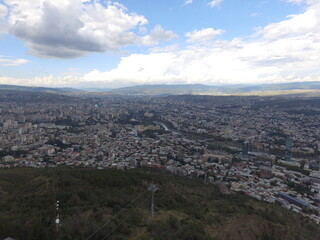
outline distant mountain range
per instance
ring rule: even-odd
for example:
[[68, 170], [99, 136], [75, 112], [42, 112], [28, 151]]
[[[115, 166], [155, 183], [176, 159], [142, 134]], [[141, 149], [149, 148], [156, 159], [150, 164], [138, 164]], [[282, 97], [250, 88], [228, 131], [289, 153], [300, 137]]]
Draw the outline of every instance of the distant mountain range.
[[120, 88], [111, 90], [110, 92], [118, 94], [129, 95], [180, 95], [184, 94], [201, 95], [271, 95], [294, 94], [320, 94], [320, 82], [292, 82], [294, 83], [276, 84], [246, 85], [232, 85], [214, 86], [198, 84], [174, 85], [145, 85], [130, 87]]
[[93, 93], [99, 95], [108, 94], [131, 95], [155, 95], [159, 96], [164, 95], [164, 96], [171, 95], [183, 95], [187, 94], [194, 95], [241, 95], [245, 96], [250, 95], [260, 95], [264, 96], [271, 95], [286, 95], [290, 94], [292, 95], [315, 96], [320, 96], [320, 81], [314, 81], [312, 82], [297, 82], [277, 84], [244, 85], [225, 85], [217, 86], [198, 84], [165, 85], [142, 85], [112, 89], [95, 87], [83, 90], [72, 88], [59, 88], [37, 87], [31, 87], [11, 85], [0, 85], [0, 90], [8, 90], [34, 92], [44, 92], [60, 94], [73, 94], [77, 95]]
[[42, 92], [55, 93], [59, 93], [61, 94], [67, 92], [78, 92], [82, 91], [82, 90], [71, 88], [58, 88], [40, 87], [32, 87], [26, 86], [12, 85], [0, 84], [0, 90], [17, 91], [36, 92]]

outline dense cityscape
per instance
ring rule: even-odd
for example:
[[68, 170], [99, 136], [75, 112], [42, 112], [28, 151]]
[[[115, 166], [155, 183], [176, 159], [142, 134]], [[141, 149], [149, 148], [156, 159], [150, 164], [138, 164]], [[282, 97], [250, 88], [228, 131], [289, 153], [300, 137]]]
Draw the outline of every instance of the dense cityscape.
[[320, 100], [316, 98], [278, 97], [249, 97], [169, 96], [163, 97], [102, 95], [81, 97], [73, 97], [61, 95], [42, 94], [10, 95], [3, 94], [0, 103], [0, 140], [1, 168], [11, 168], [26, 167], [41, 168], [65, 166], [76, 168], [115, 168], [120, 169], [143, 168], [152, 168], [170, 172], [175, 175], [203, 178], [204, 184], [215, 183], [223, 194], [245, 193], [257, 199], [280, 205], [310, 218], [320, 224], [320, 132], [319, 128], [320, 112]]

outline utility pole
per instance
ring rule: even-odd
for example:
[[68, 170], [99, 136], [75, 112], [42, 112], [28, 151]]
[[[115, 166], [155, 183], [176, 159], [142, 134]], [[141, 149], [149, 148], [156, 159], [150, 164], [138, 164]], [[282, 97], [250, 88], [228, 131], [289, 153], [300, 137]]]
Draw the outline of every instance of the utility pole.
[[150, 215], [150, 219], [151, 221], [154, 215], [154, 194], [158, 189], [158, 188], [155, 184], [151, 184], [149, 188], [147, 189], [152, 192], [151, 208]]
[[55, 221], [56, 229], [57, 239], [60, 239], [60, 224], [59, 209], [59, 202], [57, 199], [56, 204], [56, 217]]

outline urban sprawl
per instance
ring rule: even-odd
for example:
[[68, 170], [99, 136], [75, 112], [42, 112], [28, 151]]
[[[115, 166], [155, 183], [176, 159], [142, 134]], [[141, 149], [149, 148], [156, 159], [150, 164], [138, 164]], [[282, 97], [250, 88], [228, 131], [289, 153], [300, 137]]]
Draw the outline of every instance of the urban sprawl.
[[0, 168], [27, 167], [42, 168], [64, 166], [75, 167], [128, 169], [133, 168], [153, 168], [168, 171], [176, 175], [201, 177], [205, 183], [216, 183], [223, 194], [244, 193], [257, 199], [280, 205], [310, 218], [320, 224], [320, 126], [320, 99], [313, 98], [253, 97], [169, 96], [164, 97], [95, 95], [83, 97], [72, 97], [52, 94], [8, 95], [3, 94], [0, 100]]

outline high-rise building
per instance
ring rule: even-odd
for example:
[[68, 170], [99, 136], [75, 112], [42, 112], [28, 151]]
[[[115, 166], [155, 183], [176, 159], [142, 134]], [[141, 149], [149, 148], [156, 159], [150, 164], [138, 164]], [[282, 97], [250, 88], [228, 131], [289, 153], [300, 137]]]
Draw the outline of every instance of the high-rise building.
[[288, 137], [286, 140], [285, 158], [286, 161], [291, 161], [292, 153], [293, 138], [292, 137]]
[[249, 141], [247, 140], [243, 142], [242, 153], [242, 155], [248, 155], [249, 147]]

